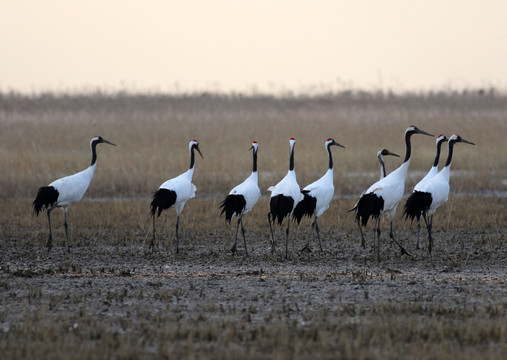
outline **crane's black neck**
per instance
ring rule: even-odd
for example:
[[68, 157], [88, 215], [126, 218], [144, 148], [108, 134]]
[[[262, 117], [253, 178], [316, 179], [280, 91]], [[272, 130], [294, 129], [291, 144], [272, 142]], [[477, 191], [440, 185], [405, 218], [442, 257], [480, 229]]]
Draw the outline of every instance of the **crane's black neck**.
[[435, 158], [433, 165], [435, 167], [439, 166], [438, 165], [441, 151], [441, 146], [444, 141], [445, 143], [445, 140], [443, 140], [437, 143], [437, 150]]
[[405, 134], [406, 152], [404, 162], [407, 162], [409, 159], [410, 161], [411, 153], [411, 137], [414, 133], [410, 131]]
[[333, 170], [333, 162], [331, 150], [330, 148], [331, 144], [330, 142], [327, 146], [327, 149], [329, 161], [329, 169]]
[[190, 151], [191, 155], [190, 160], [190, 165], [189, 169], [193, 169], [195, 162], [195, 155], [194, 151], [195, 145], [192, 145]]
[[385, 165], [382, 155], [380, 157], [379, 155], [379, 160], [381, 165], [382, 177], [385, 177], [386, 176], [386, 172]]
[[252, 172], [257, 172], [257, 149], [255, 148], [253, 148], [253, 168]]
[[294, 145], [292, 145], [290, 151], [290, 159], [289, 170], [292, 171], [294, 170]]
[[91, 144], [91, 146], [92, 158], [90, 166], [92, 166], [96, 164], [97, 159], [96, 146], [99, 142], [97, 141], [93, 141]]
[[452, 140], [448, 142], [448, 156], [445, 165], [446, 167], [450, 165], [452, 160], [453, 152], [453, 148], [455, 143], [456, 142]]

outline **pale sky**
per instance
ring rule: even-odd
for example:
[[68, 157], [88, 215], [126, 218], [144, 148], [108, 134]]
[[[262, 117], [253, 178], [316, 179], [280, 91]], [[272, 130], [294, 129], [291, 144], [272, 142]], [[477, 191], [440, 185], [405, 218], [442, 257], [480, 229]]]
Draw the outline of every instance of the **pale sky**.
[[492, 86], [507, 90], [507, 0], [468, 1], [464, 0], [371, 0], [311, 0], [307, 1], [289, 0], [185, 0], [173, 1], [151, 0], [138, 1], [134, 0], [0, 0], [0, 91], [14, 90], [28, 92], [52, 90], [73, 91], [100, 88], [104, 90], [194, 91], [198, 90], [249, 91], [254, 88], [263, 91], [364, 88], [368, 89], [419, 90]]

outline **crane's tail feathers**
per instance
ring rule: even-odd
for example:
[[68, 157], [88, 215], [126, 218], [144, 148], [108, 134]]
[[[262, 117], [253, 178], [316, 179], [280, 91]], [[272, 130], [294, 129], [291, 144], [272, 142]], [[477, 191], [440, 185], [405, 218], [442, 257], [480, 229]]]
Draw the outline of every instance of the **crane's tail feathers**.
[[356, 207], [356, 219], [357, 223], [366, 226], [369, 218], [378, 218], [384, 206], [384, 199], [372, 193], [368, 193], [363, 195], [359, 200]]
[[292, 211], [294, 203], [294, 198], [280, 194], [270, 198], [270, 209], [272, 216], [273, 225], [278, 218], [278, 224], [280, 225], [285, 217], [290, 215]]
[[428, 210], [432, 202], [432, 197], [430, 193], [426, 192], [414, 191], [409, 197], [406, 202], [404, 208], [403, 216], [404, 216], [406, 220], [409, 219], [412, 221], [415, 219], [419, 220], [422, 212]]
[[38, 215], [42, 210], [42, 208], [46, 208], [54, 206], [58, 200], [59, 192], [52, 186], [39, 187], [35, 200], [34, 200], [32, 205], [34, 209], [34, 213], [38, 216]]
[[220, 205], [221, 210], [220, 216], [225, 212], [226, 216], [226, 220], [230, 223], [232, 218], [235, 216], [239, 216], [244, 210], [246, 206], [246, 201], [243, 195], [237, 194], [229, 194]]
[[158, 211], [157, 218], [161, 213], [162, 211], [169, 208], [175, 204], [177, 197], [176, 192], [172, 190], [160, 188], [153, 194], [153, 199], [151, 203], [151, 215], [154, 216]]
[[303, 191], [304, 198], [297, 204], [293, 212], [292, 216], [294, 221], [299, 225], [302, 219], [305, 215], [310, 217], [314, 214], [316, 206], [317, 200], [316, 198]]

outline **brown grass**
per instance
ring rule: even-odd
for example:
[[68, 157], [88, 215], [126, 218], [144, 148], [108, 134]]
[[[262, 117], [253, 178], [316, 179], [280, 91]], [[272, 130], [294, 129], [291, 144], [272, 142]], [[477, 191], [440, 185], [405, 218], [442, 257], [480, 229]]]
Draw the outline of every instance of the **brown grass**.
[[[136, 96], [26, 97], [0, 95], [0, 166], [5, 170], [0, 180], [0, 349], [2, 359], [31, 358], [75, 359], [92, 358], [280, 359], [349, 358], [502, 359], [507, 351], [506, 230], [505, 191], [507, 145], [504, 140], [507, 115], [506, 98], [482, 96], [409, 96], [389, 98], [367, 95], [308, 98], [255, 98]], [[371, 229], [367, 229], [367, 250], [360, 249], [357, 229], [349, 210], [358, 194], [379, 176], [375, 154], [380, 146], [403, 154], [403, 130], [412, 123], [431, 133], [458, 133], [478, 146], [459, 145], [453, 165], [450, 200], [434, 215], [435, 249], [432, 257], [428, 256], [424, 231], [421, 250], [415, 249], [415, 225], [396, 217], [396, 236], [414, 256], [401, 258], [397, 247], [387, 240], [387, 229], [384, 223], [381, 263], [377, 263], [371, 242]], [[283, 228], [276, 227], [278, 253], [270, 255], [266, 189], [287, 172], [288, 137], [296, 137], [296, 170], [302, 187], [322, 174], [327, 164], [323, 141], [332, 136], [348, 149], [334, 149], [336, 198], [319, 221], [325, 252], [299, 253], [308, 236], [309, 220], [291, 228], [290, 261], [283, 261]], [[34, 217], [30, 207], [37, 188], [59, 177], [85, 168], [89, 162], [88, 140], [97, 133], [118, 144], [118, 148], [100, 146], [97, 173], [83, 201], [70, 208], [69, 218], [72, 254], [63, 252], [63, 213], [53, 211], [55, 247], [49, 255], [44, 247], [47, 236], [46, 216]], [[145, 244], [151, 238], [150, 194], [166, 179], [184, 171], [188, 165], [188, 140], [198, 138], [205, 159], [198, 158], [194, 179], [199, 194], [187, 203], [181, 219], [182, 255], [173, 254], [174, 218], [173, 209], [158, 218], [159, 247], [151, 252]], [[236, 257], [228, 253], [235, 229], [219, 217], [219, 203], [229, 190], [248, 175], [251, 165], [250, 140], [260, 141], [259, 168], [263, 197], [245, 220], [250, 257], [245, 259], [241, 242]], [[406, 191], [427, 171], [434, 155], [434, 140], [417, 136]], [[390, 172], [401, 160], [387, 159]]]
[[[220, 196], [248, 175], [250, 168], [249, 144], [254, 139], [259, 140], [259, 168], [261, 188], [265, 189], [283, 177], [287, 169], [288, 139], [296, 136], [296, 168], [300, 185], [306, 184], [322, 174], [327, 164], [323, 143], [330, 136], [348, 148], [335, 150], [337, 193], [355, 196], [377, 178], [376, 150], [384, 146], [402, 155], [404, 151], [403, 132], [412, 123], [435, 135], [456, 133], [476, 143], [475, 147], [464, 145], [458, 147], [453, 165], [453, 189], [469, 192], [504, 189], [505, 170], [507, 166], [507, 145], [504, 140], [507, 110], [505, 97], [481, 97], [465, 96], [398, 98], [354, 97], [287, 98], [283, 99], [204, 96], [181, 97], [101, 96], [20, 98], [4, 95], [1, 99], [0, 163], [4, 171], [0, 183], [0, 198], [33, 197], [38, 187], [64, 175], [84, 169], [89, 163], [89, 139], [99, 134], [117, 144], [117, 149], [104, 145], [99, 147], [99, 165], [87, 197], [148, 197], [165, 180], [184, 171], [188, 166], [188, 141], [194, 138], [199, 139], [205, 159], [198, 159], [194, 181], [201, 196]], [[434, 141], [428, 137], [416, 136], [413, 141], [414, 151], [407, 187], [411, 187], [429, 168], [434, 156]], [[400, 165], [401, 159], [388, 158], [387, 165], [389, 171]], [[463, 174], [460, 170], [471, 171]]]

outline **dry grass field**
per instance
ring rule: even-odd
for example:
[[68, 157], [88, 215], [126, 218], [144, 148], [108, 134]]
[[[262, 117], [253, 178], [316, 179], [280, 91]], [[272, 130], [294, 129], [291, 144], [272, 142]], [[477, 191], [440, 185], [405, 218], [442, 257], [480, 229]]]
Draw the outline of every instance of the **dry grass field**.
[[[389, 96], [368, 93], [294, 97], [193, 95], [183, 96], [108, 94], [24, 96], [0, 93], [0, 351], [2, 359], [36, 358], [69, 359], [102, 358], [232, 359], [399, 358], [447, 359], [504, 359], [507, 350], [507, 247], [505, 243], [507, 175], [507, 99], [504, 95], [466, 93]], [[403, 132], [411, 123], [435, 135], [457, 133], [477, 146], [457, 145], [452, 167], [450, 200], [434, 215], [435, 247], [432, 257], [427, 252], [426, 232], [422, 232], [422, 249], [415, 248], [415, 225], [401, 219], [400, 208], [395, 221], [396, 235], [412, 256], [402, 256], [389, 239], [387, 221], [383, 222], [382, 260], [379, 264], [373, 251], [371, 225], [366, 231], [368, 248], [363, 251], [350, 209], [360, 193], [378, 178], [377, 150], [383, 146], [403, 156], [404, 148]], [[277, 253], [270, 254], [267, 187], [275, 184], [288, 170], [288, 138], [296, 137], [296, 170], [301, 187], [323, 175], [328, 163], [323, 143], [330, 136], [347, 148], [333, 150], [335, 165], [335, 198], [319, 222], [324, 250], [321, 254], [313, 241], [313, 253], [299, 253], [307, 238], [311, 220], [292, 226], [289, 261], [283, 259], [283, 228], [276, 227]], [[31, 204], [38, 188], [60, 177], [84, 169], [90, 163], [89, 140], [99, 134], [119, 146], [98, 146], [98, 169], [84, 200], [69, 209], [71, 253], [65, 254], [62, 211], [53, 211], [54, 249], [46, 252], [47, 217], [33, 215]], [[186, 170], [189, 162], [188, 141], [198, 138], [204, 159], [197, 157], [194, 178], [198, 196], [187, 203], [180, 222], [182, 254], [173, 254], [175, 211], [165, 212], [158, 221], [159, 245], [154, 251], [147, 246], [151, 236], [150, 197], [162, 182]], [[229, 252], [235, 228], [219, 217], [219, 205], [225, 194], [251, 172], [250, 141], [259, 140], [259, 180], [263, 196], [252, 212], [244, 217], [250, 256], [245, 258], [242, 243], [234, 257]], [[434, 156], [434, 138], [414, 136], [412, 160], [405, 191], [406, 195], [429, 168]], [[388, 172], [402, 164], [399, 158], [387, 158]]]

